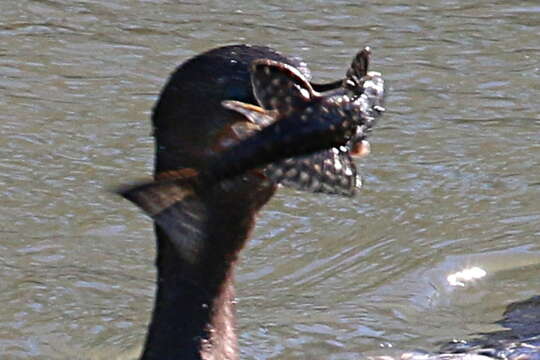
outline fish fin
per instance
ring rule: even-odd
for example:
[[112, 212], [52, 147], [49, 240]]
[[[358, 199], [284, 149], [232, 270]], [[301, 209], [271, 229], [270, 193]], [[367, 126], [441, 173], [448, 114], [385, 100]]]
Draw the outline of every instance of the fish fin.
[[274, 110], [266, 110], [258, 106], [238, 101], [230, 100], [226, 100], [221, 103], [226, 108], [235, 111], [241, 114], [248, 120], [252, 123], [261, 127], [265, 127], [269, 125], [274, 122], [277, 116], [277, 112]]
[[192, 179], [187, 179], [183, 177], [179, 177], [158, 181], [146, 182], [124, 187], [116, 190], [117, 193], [137, 205], [163, 229], [174, 245], [181, 257], [188, 262], [194, 264], [199, 258], [206, 239], [205, 231], [207, 210], [205, 205], [195, 193]]
[[356, 54], [349, 68], [343, 81], [343, 85], [345, 88], [350, 90], [354, 93], [361, 93], [363, 89], [362, 84], [362, 78], [368, 74], [369, 65], [371, 56], [371, 50], [369, 47], [365, 47]]
[[331, 83], [322, 83], [324, 84], [311, 83], [314, 90], [318, 92], [323, 92], [335, 90], [343, 87], [351, 91], [355, 94], [361, 93], [362, 89], [363, 79], [366, 76], [370, 77], [381, 76], [380, 73], [369, 71], [369, 68], [371, 56], [371, 50], [369, 47], [365, 47], [357, 52], [348, 69], [345, 78]]
[[361, 179], [357, 172], [356, 167], [350, 155], [348, 150], [343, 150], [336, 148], [320, 151], [307, 156], [286, 159], [269, 165], [265, 169], [265, 175], [275, 182], [291, 188], [317, 193], [335, 194], [350, 197], [354, 196], [356, 189], [361, 188]]
[[366, 46], [356, 54], [350, 66], [348, 73], [354, 74], [359, 79], [363, 77], [368, 74], [369, 66], [371, 55], [371, 48]]
[[299, 70], [289, 65], [279, 62], [267, 59], [258, 59], [253, 62], [251, 68], [251, 78], [254, 95], [261, 106], [266, 109], [276, 109], [280, 114], [287, 114], [291, 112], [297, 107], [306, 105], [315, 94], [314, 90], [306, 78], [301, 74]]
[[252, 123], [244, 122], [239, 122], [231, 125], [232, 130], [235, 135], [240, 140], [244, 139], [252, 135], [261, 129], [260, 127]]

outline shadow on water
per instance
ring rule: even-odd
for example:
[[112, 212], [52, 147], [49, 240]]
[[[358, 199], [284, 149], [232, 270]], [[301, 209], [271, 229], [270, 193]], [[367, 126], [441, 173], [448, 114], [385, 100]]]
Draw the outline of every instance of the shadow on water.
[[455, 340], [450, 343], [442, 345], [441, 352], [462, 353], [471, 353], [503, 359], [536, 359], [540, 358], [540, 296], [535, 296], [526, 300], [508, 305], [503, 315], [503, 318], [496, 323], [507, 329], [499, 331], [482, 334], [478, 338], [470, 340]]

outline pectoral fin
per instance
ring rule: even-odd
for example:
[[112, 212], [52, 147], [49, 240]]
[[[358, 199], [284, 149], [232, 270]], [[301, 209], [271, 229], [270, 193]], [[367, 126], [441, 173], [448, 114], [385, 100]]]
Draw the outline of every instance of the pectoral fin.
[[238, 101], [230, 100], [226, 100], [221, 103], [224, 107], [237, 112], [241, 114], [248, 120], [252, 123], [259, 126], [260, 128], [265, 127], [269, 125], [274, 122], [277, 116], [277, 111], [270, 110], [266, 110], [258, 106]]
[[361, 184], [361, 180], [359, 176], [355, 165], [348, 151], [343, 151], [333, 147], [332, 149], [321, 151], [308, 156], [291, 158], [268, 165], [265, 170], [265, 175], [276, 182], [295, 189], [317, 193], [320, 192], [330, 194], [335, 194], [350, 197], [354, 196], [356, 189], [360, 188]]
[[261, 106], [265, 109], [276, 109], [280, 115], [287, 115], [295, 109], [306, 105], [314, 95], [314, 91], [307, 79], [301, 74], [299, 70], [286, 64], [267, 59], [258, 59], [253, 62], [251, 70], [251, 78], [254, 95]]

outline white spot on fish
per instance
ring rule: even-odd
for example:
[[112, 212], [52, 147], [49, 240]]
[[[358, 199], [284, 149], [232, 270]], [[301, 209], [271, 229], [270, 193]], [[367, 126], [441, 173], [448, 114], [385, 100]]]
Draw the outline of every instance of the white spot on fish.
[[313, 179], [312, 184], [310, 186], [311, 191], [315, 191], [319, 189], [320, 187], [320, 183], [317, 179]]
[[282, 169], [278, 168], [277, 167], [274, 171], [274, 175], [277, 177], [281, 177], [283, 174], [283, 173]]
[[288, 170], [285, 175], [288, 178], [292, 178], [296, 176], [298, 172], [296, 169], [292, 168], [293, 169]]
[[310, 98], [310, 94], [308, 90], [303, 88], [301, 88], [300, 91], [301, 94], [304, 98], [309, 100]]

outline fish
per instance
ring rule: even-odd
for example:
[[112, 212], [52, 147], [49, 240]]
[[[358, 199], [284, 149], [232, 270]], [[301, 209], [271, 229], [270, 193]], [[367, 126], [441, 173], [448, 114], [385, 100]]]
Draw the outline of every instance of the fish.
[[[292, 157], [270, 163], [265, 169], [264, 174], [277, 183], [300, 190], [341, 195], [351, 197], [361, 187], [362, 181], [352, 157], [362, 157], [370, 153], [370, 145], [366, 138], [373, 127], [377, 118], [384, 112], [384, 82], [380, 73], [369, 71], [371, 50], [367, 47], [357, 53], [339, 87], [331, 88], [325, 92], [316, 92], [295, 69], [287, 65], [263, 60], [254, 62], [252, 73], [252, 81], [255, 96], [261, 107], [234, 101], [224, 101], [223, 106], [240, 113], [250, 120], [250, 124], [240, 123], [232, 126], [239, 137], [243, 138], [274, 123], [282, 121], [283, 117], [303, 110], [300, 119], [311, 126], [321, 125], [318, 121], [322, 122], [322, 127], [327, 126], [326, 130], [321, 130], [318, 141], [326, 136], [331, 137], [333, 132], [337, 132], [339, 137], [340, 126], [343, 126], [341, 137], [346, 140], [338, 146], [334, 146], [307, 155]], [[287, 101], [288, 92], [283, 87], [297, 87], [294, 91], [304, 95], [293, 97], [291, 101]], [[287, 75], [297, 81], [286, 81]], [[287, 146], [290, 144], [277, 144], [276, 146]], [[305, 101], [310, 101], [312, 105], [306, 105]]]
[[[267, 59], [256, 59], [251, 65], [251, 82], [257, 105], [226, 99], [222, 104], [225, 108], [237, 113], [240, 120], [230, 125], [216, 146], [220, 150], [211, 153], [203, 167], [198, 169], [184, 168], [157, 174], [154, 180], [123, 186], [114, 191], [135, 203], [168, 232], [171, 238], [182, 238], [183, 244], [178, 245], [185, 253], [197, 248], [196, 244], [203, 243], [197, 230], [203, 226], [206, 211], [197, 199], [207, 193], [212, 187], [249, 172], [260, 176], [269, 182], [307, 191], [352, 196], [360, 186], [361, 181], [352, 157], [366, 151], [366, 138], [380, 115], [384, 112], [384, 82], [380, 73], [369, 71], [370, 48], [364, 48], [354, 58], [343, 80], [337, 85], [326, 86], [314, 85], [295, 67], [278, 61]], [[195, 251], [188, 258], [196, 258]]]

